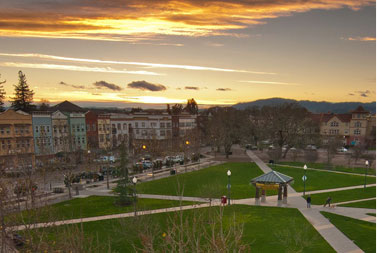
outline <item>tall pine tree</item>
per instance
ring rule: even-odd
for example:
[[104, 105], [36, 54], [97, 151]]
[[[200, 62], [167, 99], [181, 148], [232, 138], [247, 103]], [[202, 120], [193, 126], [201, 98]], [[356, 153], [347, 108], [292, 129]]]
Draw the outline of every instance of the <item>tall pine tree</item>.
[[[3, 84], [7, 81], [5, 79], [4, 81], [0, 81], [0, 112], [3, 112], [5, 110], [4, 105], [5, 94], [6, 94], [2, 84]], [[1, 74], [0, 76], [1, 78]]]
[[31, 110], [35, 109], [35, 105], [32, 105], [34, 92], [28, 86], [25, 74], [21, 71], [18, 72], [19, 77], [19, 81], [18, 85], [14, 85], [15, 89], [15, 92], [12, 103], [12, 108], [16, 110], [21, 110], [26, 112], [30, 112]]

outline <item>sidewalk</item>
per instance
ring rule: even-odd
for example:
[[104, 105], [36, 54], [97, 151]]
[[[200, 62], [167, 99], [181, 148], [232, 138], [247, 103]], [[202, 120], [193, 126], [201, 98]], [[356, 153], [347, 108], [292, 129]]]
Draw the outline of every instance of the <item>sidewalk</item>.
[[[337, 252], [352, 253], [358, 253], [363, 251], [347, 237], [341, 232], [333, 225], [324, 216], [320, 214], [319, 209], [315, 208], [306, 208], [306, 201], [301, 197], [301, 193], [297, 193], [292, 187], [289, 187], [288, 196], [288, 203], [287, 207], [293, 207], [298, 209], [304, 216], [322, 236]], [[250, 158], [257, 164], [264, 173], [270, 172], [271, 170], [265, 163], [250, 150], [248, 150], [247, 153]], [[300, 196], [295, 195], [295, 193], [300, 195]]]

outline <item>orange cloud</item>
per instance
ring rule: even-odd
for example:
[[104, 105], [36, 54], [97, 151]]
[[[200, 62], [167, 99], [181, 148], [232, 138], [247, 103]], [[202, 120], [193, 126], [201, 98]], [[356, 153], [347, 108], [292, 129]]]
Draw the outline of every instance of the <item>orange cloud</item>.
[[374, 37], [350, 37], [348, 38], [347, 39], [347, 40], [352, 41], [360, 41], [365, 42], [376, 41], [376, 38]]
[[158, 40], [160, 35], [197, 36], [222, 35], [227, 36], [246, 36], [236, 31], [250, 26], [264, 23], [266, 19], [290, 15], [296, 12], [305, 12], [314, 9], [334, 9], [346, 7], [357, 10], [363, 6], [374, 4], [373, 0], [308, 0], [304, 1], [290, 0], [262, 0], [258, 1], [252, 0], [209, 0], [204, 2], [196, 0], [171, 1], [153, 0], [132, 0], [124, 1], [120, 0], [66, 1], [55, 1], [51, 0], [35, 2], [24, 0], [14, 0], [7, 3], [0, 3], [0, 36], [6, 36], [68, 38], [130, 41], [151, 40]]

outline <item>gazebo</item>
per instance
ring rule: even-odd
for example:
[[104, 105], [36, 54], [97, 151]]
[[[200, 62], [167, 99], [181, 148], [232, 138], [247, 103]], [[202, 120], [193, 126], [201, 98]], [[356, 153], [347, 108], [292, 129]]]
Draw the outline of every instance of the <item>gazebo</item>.
[[272, 171], [257, 177], [251, 180], [251, 184], [253, 184], [256, 188], [255, 200], [255, 204], [258, 205], [266, 202], [266, 189], [278, 189], [278, 206], [281, 206], [282, 203], [287, 204], [288, 189], [288, 184], [293, 183], [293, 178], [276, 171]]

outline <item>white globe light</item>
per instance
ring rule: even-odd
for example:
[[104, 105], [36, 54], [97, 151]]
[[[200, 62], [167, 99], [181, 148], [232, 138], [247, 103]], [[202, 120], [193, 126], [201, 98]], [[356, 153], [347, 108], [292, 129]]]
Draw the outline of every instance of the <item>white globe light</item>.
[[231, 171], [229, 169], [227, 172], [228, 177], [229, 176], [231, 176]]
[[305, 171], [307, 169], [307, 165], [305, 163], [304, 168]]
[[367, 159], [365, 162], [366, 166], [370, 165], [369, 164], [369, 161]]
[[135, 185], [137, 182], [137, 178], [135, 177], [133, 177], [132, 181]]

